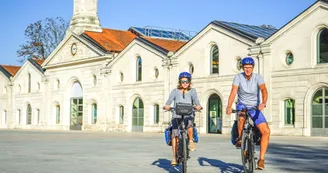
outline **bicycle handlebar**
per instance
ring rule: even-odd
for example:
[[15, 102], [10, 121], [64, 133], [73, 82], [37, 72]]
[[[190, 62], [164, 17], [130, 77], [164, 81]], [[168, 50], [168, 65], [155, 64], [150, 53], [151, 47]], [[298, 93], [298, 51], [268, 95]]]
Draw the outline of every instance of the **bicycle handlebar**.
[[[204, 108], [202, 106], [200, 110], [195, 110], [195, 107], [193, 107], [194, 111], [197, 112], [202, 112], [200, 111]], [[170, 107], [170, 110], [168, 110], [169, 111], [171, 111], [171, 112], [175, 110], [175, 108], [174, 107]], [[167, 111], [167, 110], [165, 108], [164, 106], [163, 109]]]

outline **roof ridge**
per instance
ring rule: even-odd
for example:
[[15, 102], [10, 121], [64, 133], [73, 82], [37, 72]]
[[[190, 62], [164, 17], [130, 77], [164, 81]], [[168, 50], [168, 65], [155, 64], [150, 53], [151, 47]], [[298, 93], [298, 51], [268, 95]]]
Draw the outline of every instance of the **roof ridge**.
[[185, 41], [179, 40], [169, 39], [157, 38], [153, 37], [141, 36], [140, 37], [144, 38], [155, 39], [167, 41], [178, 42], [183, 42], [184, 43], [188, 41]]
[[[258, 27], [262, 28], [262, 27], [259, 25], [250, 24], [240, 23], [227, 21], [219, 20], [215, 20], [213, 21], [220, 22], [224, 22], [236, 24], [243, 25], [251, 26]], [[273, 28], [263, 28], [264, 29], [270, 29], [277, 30], [279, 29]]]
[[23, 66], [11, 65], [0, 64], [0, 66], [15, 67], [21, 67]]

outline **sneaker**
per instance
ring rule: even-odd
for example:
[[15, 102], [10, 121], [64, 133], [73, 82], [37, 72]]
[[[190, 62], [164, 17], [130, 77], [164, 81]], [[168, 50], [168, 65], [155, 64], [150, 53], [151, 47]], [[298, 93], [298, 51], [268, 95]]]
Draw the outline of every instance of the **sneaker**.
[[190, 140], [189, 142], [189, 146], [188, 147], [190, 151], [195, 151], [196, 149], [195, 145], [193, 141], [194, 140]]
[[262, 160], [260, 159], [257, 164], [258, 165], [257, 169], [259, 170], [263, 170], [264, 168], [264, 160]]

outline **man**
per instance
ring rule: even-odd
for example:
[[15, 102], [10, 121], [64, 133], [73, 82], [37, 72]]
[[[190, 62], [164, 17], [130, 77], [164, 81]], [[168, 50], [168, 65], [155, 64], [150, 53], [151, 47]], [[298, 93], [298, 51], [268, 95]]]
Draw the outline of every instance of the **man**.
[[[226, 110], [226, 114], [229, 115], [233, 112], [231, 107], [237, 93], [238, 93], [238, 97], [237, 108], [239, 120], [238, 125], [238, 131], [239, 137], [236, 146], [240, 148], [241, 144], [242, 131], [245, 121], [245, 113], [240, 111], [243, 108], [250, 108], [256, 106], [258, 110], [250, 112], [252, 119], [258, 128], [262, 135], [260, 145], [260, 158], [257, 164], [260, 170], [264, 169], [264, 159], [266, 151], [268, 147], [270, 132], [267, 121], [261, 111], [265, 108], [268, 96], [267, 90], [265, 85], [264, 80], [259, 74], [253, 73], [255, 62], [251, 57], [245, 57], [242, 61], [242, 67], [244, 72], [236, 75], [233, 81], [231, 92], [229, 97], [228, 104]], [[260, 104], [259, 89], [262, 94], [262, 101]]]

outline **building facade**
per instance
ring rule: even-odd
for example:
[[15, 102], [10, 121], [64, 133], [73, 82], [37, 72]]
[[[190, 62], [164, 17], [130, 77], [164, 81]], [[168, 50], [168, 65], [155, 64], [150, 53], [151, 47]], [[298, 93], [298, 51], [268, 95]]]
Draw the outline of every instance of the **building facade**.
[[255, 72], [263, 76], [269, 93], [268, 103], [264, 113], [270, 126], [272, 135], [328, 136], [328, 1], [319, 0], [278, 30], [273, 28], [255, 26], [222, 21], [213, 21], [191, 39], [179, 32], [133, 27], [125, 31], [105, 28], [101, 28], [97, 13], [97, 1], [91, 0], [80, 1], [74, 0], [74, 14], [64, 39], [46, 60], [29, 59], [22, 67], [0, 65], [0, 87], [4, 90], [0, 96], [1, 128], [69, 130], [163, 132], [168, 125], [171, 115], [162, 109], [172, 89], [176, 87], [180, 71], [190, 71], [193, 77], [193, 86], [197, 91], [200, 102], [204, 109], [196, 115], [195, 121], [200, 133], [216, 133], [229, 134], [235, 116], [226, 116], [225, 111], [234, 76], [242, 71], [239, 63], [244, 56], [252, 56], [256, 61]]

